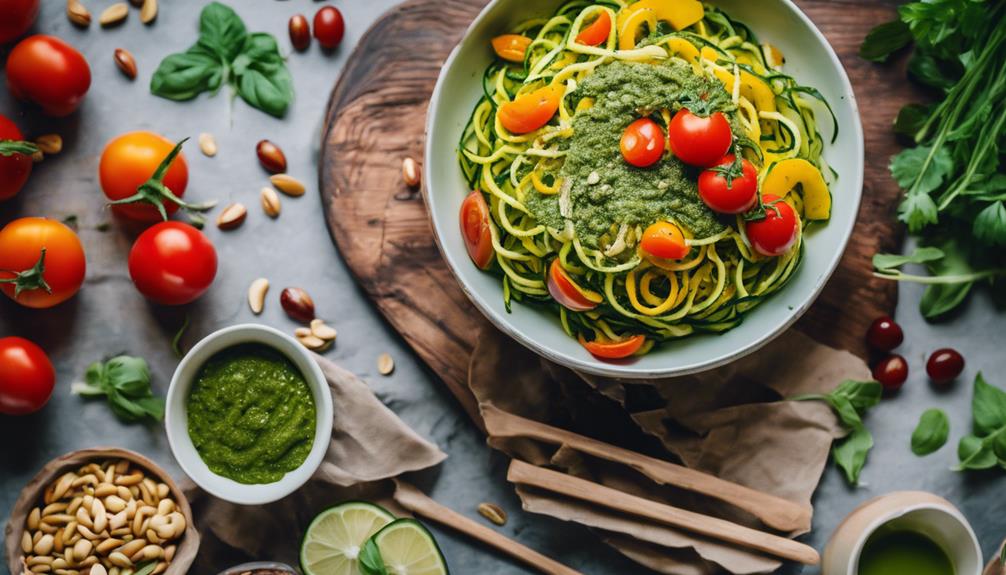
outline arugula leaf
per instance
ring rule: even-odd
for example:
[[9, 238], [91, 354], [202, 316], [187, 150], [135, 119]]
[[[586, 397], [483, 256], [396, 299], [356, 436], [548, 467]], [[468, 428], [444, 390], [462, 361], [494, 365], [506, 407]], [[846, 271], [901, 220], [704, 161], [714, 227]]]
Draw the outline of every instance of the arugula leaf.
[[106, 396], [111, 409], [121, 419], [128, 422], [138, 421], [149, 418], [159, 421], [163, 419], [165, 406], [163, 398], [153, 396], [150, 383], [151, 379], [148, 365], [145, 359], [123, 355], [109, 359], [105, 362], [96, 362], [90, 365], [85, 372], [85, 383], [74, 383], [71, 387], [71, 392], [86, 397]]
[[938, 248], [932, 247], [918, 247], [909, 255], [885, 254], [876, 254], [873, 258], [873, 265], [875, 269], [882, 271], [895, 269], [910, 263], [921, 264], [935, 261], [944, 257], [944, 252]]
[[943, 410], [932, 408], [925, 411], [921, 416], [916, 428], [911, 437], [911, 448], [914, 454], [920, 456], [928, 455], [938, 450], [945, 445], [949, 436], [950, 423], [947, 415]]
[[910, 44], [913, 39], [910, 27], [899, 19], [878, 25], [869, 32], [861, 46], [859, 52], [860, 57], [875, 62], [883, 62], [894, 52]]
[[982, 210], [975, 219], [973, 225], [973, 234], [979, 240], [990, 246], [1006, 246], [1006, 207], [1002, 201], [996, 201]]
[[896, 133], [914, 138], [922, 128], [928, 119], [931, 112], [929, 107], [917, 104], [908, 104], [902, 107], [895, 120], [894, 129]]
[[363, 546], [358, 557], [358, 566], [362, 575], [389, 575], [379, 549], [372, 537]]
[[954, 162], [947, 148], [940, 148], [929, 157], [934, 148], [927, 146], [919, 146], [914, 148], [908, 148], [893, 157], [890, 165], [891, 173], [901, 187], [920, 194], [928, 194], [941, 186], [954, 167]]

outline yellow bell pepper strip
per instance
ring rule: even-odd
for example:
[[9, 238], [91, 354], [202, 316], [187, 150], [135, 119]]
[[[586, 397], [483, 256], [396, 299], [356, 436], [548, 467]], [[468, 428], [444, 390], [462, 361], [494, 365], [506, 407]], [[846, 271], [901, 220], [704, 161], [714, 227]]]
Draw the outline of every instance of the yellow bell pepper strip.
[[697, 75], [701, 76], [703, 73], [701, 66], [701, 56], [699, 50], [690, 41], [677, 37], [673, 37], [667, 40], [665, 44], [670, 55], [678, 57], [690, 63]]
[[[740, 94], [749, 100], [760, 111], [773, 112], [777, 110], [774, 93], [768, 84], [756, 76], [742, 69], [740, 73]], [[727, 92], [733, 93], [735, 78], [731, 71], [721, 68], [714, 68], [713, 73], [724, 85]]]
[[508, 131], [514, 134], [526, 134], [537, 130], [546, 125], [557, 112], [566, 89], [561, 85], [551, 84], [534, 91], [519, 96], [512, 101], [504, 103], [500, 106], [497, 114], [501, 124]]
[[[682, 30], [700, 21], [704, 15], [704, 8], [698, 0], [641, 0], [619, 11], [616, 23], [620, 38], [619, 43], [619, 49], [631, 49], [635, 47], [638, 34], [643, 23], [647, 23], [652, 31], [656, 28], [655, 20], [662, 20], [669, 24], [676, 30]], [[642, 16], [638, 15], [648, 11], [653, 13]]]
[[635, 48], [641, 29], [644, 24], [651, 30], [655, 29], [657, 24], [656, 12], [650, 9], [635, 10], [627, 14], [628, 8], [621, 11], [618, 16], [616, 22], [619, 38], [619, 50], [630, 50]]
[[803, 200], [804, 216], [809, 220], [830, 220], [832, 199], [831, 194], [819, 169], [806, 160], [796, 158], [781, 161], [772, 166], [762, 184], [762, 194], [784, 197], [797, 185], [801, 185], [803, 190]]
[[526, 51], [533, 39], [524, 36], [513, 34], [506, 34], [495, 37], [490, 41], [495, 52], [502, 59], [513, 62], [524, 62]]

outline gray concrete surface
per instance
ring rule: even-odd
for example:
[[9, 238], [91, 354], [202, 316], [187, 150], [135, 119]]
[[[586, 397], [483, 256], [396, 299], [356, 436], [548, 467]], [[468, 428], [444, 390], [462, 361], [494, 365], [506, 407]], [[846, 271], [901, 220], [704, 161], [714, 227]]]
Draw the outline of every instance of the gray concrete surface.
[[[339, 52], [324, 55], [315, 44], [307, 54], [293, 54], [288, 62], [296, 84], [297, 100], [284, 120], [274, 119], [225, 94], [181, 104], [150, 96], [147, 82], [160, 59], [193, 43], [201, 0], [165, 0], [156, 26], [142, 27], [135, 13], [119, 28], [78, 30], [68, 23], [60, 0], [46, 0], [35, 30], [57, 35], [78, 47], [92, 64], [93, 84], [82, 110], [65, 120], [51, 120], [12, 101], [6, 90], [0, 89], [0, 112], [14, 119], [27, 134], [62, 133], [65, 151], [37, 167], [29, 184], [17, 199], [0, 206], [0, 225], [25, 215], [77, 216], [88, 257], [87, 283], [76, 299], [49, 311], [27, 311], [0, 297], [0, 335], [19, 335], [36, 341], [50, 353], [58, 371], [58, 385], [50, 404], [38, 415], [19, 418], [0, 416], [0, 513], [5, 519], [22, 486], [46, 461], [68, 451], [91, 446], [116, 445], [144, 452], [179, 476], [160, 426], [121, 425], [101, 402], [85, 402], [70, 394], [69, 387], [94, 360], [124, 351], [150, 360], [156, 390], [163, 393], [176, 363], [169, 342], [187, 313], [193, 322], [184, 340], [189, 345], [215, 329], [245, 321], [258, 321], [289, 331], [295, 327], [282, 313], [273, 289], [265, 313], [256, 320], [243, 301], [246, 287], [253, 278], [267, 275], [276, 287], [302, 286], [314, 296], [319, 314], [340, 330], [338, 345], [326, 356], [368, 379], [379, 396], [408, 423], [450, 455], [446, 463], [421, 479], [436, 499], [471, 516], [480, 501], [499, 501], [512, 516], [503, 532], [588, 574], [628, 574], [646, 571], [601, 545], [584, 529], [523, 512], [505, 481], [505, 460], [489, 449], [447, 392], [385, 324], [356, 287], [327, 235], [318, 194], [284, 200], [283, 215], [273, 222], [259, 212], [257, 194], [265, 178], [254, 157], [254, 142], [266, 137], [282, 145], [290, 162], [290, 173], [312, 183], [316, 177], [319, 134], [326, 99], [349, 52], [366, 28], [396, 0], [335, 1], [347, 20], [347, 36]], [[837, 471], [829, 466], [817, 494], [814, 530], [805, 540], [820, 549], [838, 522], [858, 503], [896, 489], [924, 489], [950, 498], [972, 520], [988, 556], [1006, 534], [1006, 472], [952, 473], [955, 440], [970, 427], [971, 379], [981, 369], [991, 382], [1006, 386], [1006, 354], [1002, 353], [1002, 317], [984, 296], [977, 298], [955, 322], [936, 326], [924, 324], [915, 309], [922, 290], [904, 287], [898, 316], [908, 335], [903, 351], [913, 370], [902, 394], [883, 403], [867, 419], [877, 443], [863, 474], [863, 487], [850, 490]], [[124, 263], [133, 238], [105, 209], [96, 174], [101, 149], [113, 136], [133, 129], [151, 129], [174, 139], [209, 131], [217, 137], [221, 153], [212, 160], [199, 155], [194, 142], [186, 147], [191, 170], [187, 198], [242, 202], [250, 207], [248, 221], [237, 231], [224, 233], [209, 225], [206, 233], [217, 246], [221, 266], [215, 284], [203, 299], [182, 309], [165, 309], [147, 303], [132, 286]], [[451, 532], [434, 528], [454, 573], [490, 575], [529, 572]], [[271, 31], [287, 47], [286, 20], [296, 11], [311, 15], [321, 4], [309, 0], [232, 1], [252, 31]], [[941, 406], [952, 415], [952, 443], [923, 460], [912, 455], [907, 443], [920, 413], [929, 406]], [[925, 353], [948, 344], [960, 349], [968, 359], [967, 372], [950, 392], [937, 393], [928, 386], [923, 369]], [[137, 81], [128, 82], [113, 65], [112, 51], [119, 46], [135, 53], [140, 71]], [[398, 366], [391, 378], [377, 375], [375, 361], [381, 352], [391, 352]], [[292, 559], [297, 551], [293, 550], [255, 559]], [[88, 2], [95, 14], [111, 1]]]

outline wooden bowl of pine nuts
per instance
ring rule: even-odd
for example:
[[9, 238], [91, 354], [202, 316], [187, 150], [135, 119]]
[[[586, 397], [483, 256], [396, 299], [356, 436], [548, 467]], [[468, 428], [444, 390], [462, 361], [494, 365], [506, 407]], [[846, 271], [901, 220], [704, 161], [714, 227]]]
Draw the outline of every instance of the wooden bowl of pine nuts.
[[137, 453], [117, 448], [97, 448], [72, 452], [50, 462], [26, 485], [15, 504], [5, 530], [5, 549], [11, 575], [184, 575], [197, 555], [199, 541], [188, 501], [169, 475], [150, 460]]

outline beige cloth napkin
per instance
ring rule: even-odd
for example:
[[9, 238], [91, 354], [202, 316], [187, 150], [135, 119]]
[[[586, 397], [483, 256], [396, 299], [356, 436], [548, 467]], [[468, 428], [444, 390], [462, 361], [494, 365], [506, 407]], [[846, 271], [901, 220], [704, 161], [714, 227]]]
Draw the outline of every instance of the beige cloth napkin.
[[[808, 506], [828, 459], [832, 440], [844, 433], [828, 407], [820, 402], [787, 402], [780, 399], [802, 393], [828, 392], [845, 379], [871, 379], [868, 367], [854, 355], [824, 346], [793, 330], [746, 358], [708, 373], [642, 384], [581, 375], [547, 362], [493, 329], [482, 334], [469, 371], [469, 386], [481, 404], [490, 404], [504, 411], [571, 429], [596, 438], [635, 448]], [[780, 566], [780, 561], [669, 527], [538, 490], [517, 487], [525, 509], [598, 529], [603, 540], [630, 558], [663, 574], [696, 575], [722, 572], [741, 574], [772, 572]], [[765, 529], [754, 517], [718, 502], [658, 483], [626, 467], [587, 456], [566, 447], [555, 448], [529, 440], [496, 438], [488, 420], [489, 444], [511, 456], [539, 465], [545, 465], [644, 497]], [[810, 525], [787, 535], [795, 536], [810, 530]]]
[[[446, 455], [436, 446], [418, 435], [378, 400], [367, 385], [353, 374], [323, 358], [317, 358], [331, 389], [334, 412], [331, 441], [323, 463], [308, 485], [279, 501], [261, 506], [239, 506], [214, 498], [189, 483], [185, 490], [192, 506], [195, 519], [203, 538], [198, 558], [190, 572], [207, 574], [214, 573], [213, 567], [233, 560], [237, 551], [249, 560], [283, 560], [295, 564], [304, 530], [317, 513], [344, 500], [361, 499], [378, 502], [398, 516], [409, 514], [390, 499], [394, 488], [389, 479], [405, 473], [432, 467], [445, 459]], [[275, 550], [284, 550], [282, 556], [274, 556]]]

